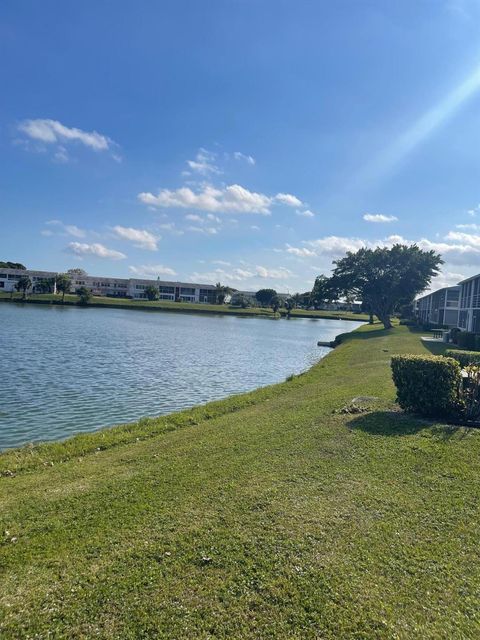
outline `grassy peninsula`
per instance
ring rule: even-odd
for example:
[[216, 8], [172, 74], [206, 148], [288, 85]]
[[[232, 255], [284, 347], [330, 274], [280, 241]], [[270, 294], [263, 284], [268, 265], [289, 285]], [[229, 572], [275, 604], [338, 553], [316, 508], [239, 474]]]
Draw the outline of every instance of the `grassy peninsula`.
[[[96, 307], [135, 309], [157, 311], [173, 311], [178, 312], [216, 314], [230, 314], [244, 316], [274, 316], [273, 310], [269, 308], [253, 307], [244, 309], [240, 307], [226, 304], [220, 305], [181, 302], [137, 300], [125, 298], [117, 298], [96, 296], [85, 306]], [[295, 309], [291, 313], [291, 317], [308, 318], [339, 319], [361, 321], [368, 321], [368, 314], [356, 313], [348, 311], [323, 311]], [[10, 294], [0, 292], [0, 301], [8, 302], [46, 304], [62, 304], [62, 296], [58, 294], [32, 294], [24, 301], [21, 293], [15, 293], [11, 299]], [[64, 304], [69, 305], [77, 305], [79, 301], [78, 295], [66, 294]], [[279, 315], [286, 316], [286, 310], [280, 308]]]
[[[0, 635], [2, 639], [37, 638], [293, 639], [342, 638], [474, 638], [480, 635], [478, 593], [480, 586], [480, 431], [423, 422], [396, 412], [389, 366], [391, 354], [426, 352], [419, 334], [401, 326], [386, 330], [365, 325], [310, 371], [287, 382], [185, 412], [37, 447], [0, 454]], [[350, 413], [350, 402], [355, 396], [373, 396], [366, 413]]]

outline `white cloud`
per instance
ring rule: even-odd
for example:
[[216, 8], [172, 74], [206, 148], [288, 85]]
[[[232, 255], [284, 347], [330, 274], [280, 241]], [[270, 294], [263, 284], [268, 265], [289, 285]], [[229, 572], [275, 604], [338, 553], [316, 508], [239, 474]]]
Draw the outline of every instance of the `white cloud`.
[[[69, 235], [78, 238], [83, 238], [87, 236], [87, 232], [75, 225], [70, 224], [66, 224], [59, 220], [50, 220], [45, 222], [46, 225], [53, 227], [58, 229], [58, 235]], [[41, 235], [48, 236], [54, 235], [54, 232], [50, 230], [44, 230]]]
[[[108, 150], [116, 144], [110, 138], [95, 131], [87, 132], [75, 127], [71, 128], [64, 125], [58, 121], [49, 119], [28, 119], [19, 124], [18, 129], [31, 138], [46, 144], [78, 142], [95, 151], [104, 151]], [[60, 152], [63, 147], [59, 147]]]
[[446, 271], [440, 274], [437, 277], [433, 279], [431, 285], [429, 289], [433, 291], [442, 288], [452, 286], [457, 284], [468, 276], [464, 274], [460, 273]]
[[53, 156], [55, 161], [62, 164], [68, 163], [70, 159], [67, 149], [63, 146], [59, 145], [57, 149]]
[[260, 231], [260, 227], [259, 227], [256, 225], [252, 225], [251, 224], [250, 229], [256, 231]]
[[234, 184], [223, 188], [217, 188], [211, 185], [203, 185], [197, 193], [188, 187], [182, 187], [176, 190], [162, 189], [155, 195], [149, 192], [143, 192], [138, 195], [139, 200], [145, 204], [161, 208], [165, 207], [180, 208], [190, 208], [213, 213], [256, 213], [269, 216], [272, 198], [260, 193], [252, 192], [242, 186]]
[[256, 266], [242, 265], [242, 267], [234, 267], [222, 261], [214, 261], [214, 262], [230, 269], [218, 268], [211, 271], [201, 273], [197, 272], [192, 273], [189, 277], [193, 280], [198, 281], [213, 282], [222, 281], [238, 288], [242, 282], [247, 286], [255, 289], [266, 286], [265, 279], [283, 279], [293, 276], [292, 272], [283, 267], [271, 268], [259, 265]]
[[475, 247], [480, 247], [480, 236], [457, 231], [450, 231], [445, 237], [446, 240], [451, 240], [463, 243], [463, 244], [468, 245]]
[[338, 255], [344, 254], [348, 251], [355, 251], [363, 247], [369, 245], [367, 241], [357, 238], [333, 236], [326, 236], [328, 237], [321, 238], [311, 241], [307, 241], [306, 244], [314, 248], [317, 255], [321, 254]]
[[[434, 241], [424, 238], [413, 240], [406, 239], [399, 235], [391, 235], [382, 239], [372, 240], [350, 237], [329, 236], [310, 241], [306, 241], [302, 243], [317, 255], [332, 258], [343, 257], [348, 251], [355, 252], [361, 248], [390, 247], [397, 243], [410, 245], [416, 243], [422, 250], [432, 250], [440, 254], [447, 263], [461, 265], [477, 265], [480, 260], [480, 235], [474, 235], [455, 231], [451, 231], [445, 236], [444, 241]], [[299, 252], [291, 248], [287, 245], [286, 252], [301, 256]]]
[[188, 277], [193, 281], [202, 282], [217, 282], [219, 281], [227, 283], [236, 284], [254, 276], [254, 273], [243, 269], [237, 268], [233, 269], [230, 271], [226, 271], [223, 269], [219, 268], [212, 271], [198, 273], [200, 272], [194, 272]]
[[480, 203], [475, 206], [474, 207], [467, 210], [468, 215], [469, 215], [472, 217], [476, 217], [479, 212], [480, 212]]
[[316, 252], [309, 249], [305, 247], [300, 248], [298, 247], [294, 247], [287, 244], [286, 247], [286, 252], [299, 257], [313, 257], [317, 255]]
[[166, 223], [162, 223], [155, 225], [155, 228], [172, 233], [170, 234], [175, 235], [179, 236], [184, 234], [183, 230], [177, 228], [174, 222], [164, 222]]
[[305, 210], [297, 210], [296, 213], [299, 217], [300, 216], [311, 218], [315, 217], [315, 215], [311, 210], [307, 209]]
[[222, 265], [220, 266], [226, 266], [230, 267], [231, 265], [231, 263], [226, 261], [220, 260], [214, 260], [213, 259], [212, 264]]
[[187, 231], [190, 231], [196, 233], [200, 233], [208, 235], [215, 235], [218, 233], [218, 229], [214, 227], [204, 227], [191, 226], [187, 227]]
[[187, 214], [185, 217], [187, 220], [195, 222], [203, 222], [203, 218], [200, 216], [196, 214]]
[[134, 275], [147, 277], [152, 276], [157, 277], [161, 275], [168, 275], [173, 276], [177, 275], [174, 270], [161, 264], [155, 265], [149, 265], [129, 266], [129, 269]]
[[475, 223], [470, 223], [472, 224], [459, 224], [455, 225], [457, 229], [480, 231], [480, 225]]
[[256, 163], [255, 159], [250, 155], [246, 155], [238, 151], [233, 154], [235, 159], [238, 160], [242, 160], [246, 162], [250, 165], [255, 165]]
[[134, 228], [117, 225], [112, 228], [116, 236], [122, 239], [127, 240], [133, 243], [135, 247], [148, 250], [154, 251], [158, 250], [158, 242], [161, 238], [148, 231]]
[[363, 215], [363, 219], [368, 222], [375, 223], [388, 223], [398, 221], [398, 218], [395, 216], [380, 214], [368, 214], [368, 213]]
[[292, 272], [289, 270], [283, 267], [276, 269], [271, 269], [261, 266], [256, 266], [256, 275], [261, 278], [286, 278], [292, 276]]
[[126, 255], [118, 251], [110, 249], [99, 243], [87, 244], [88, 243], [70, 242], [66, 248], [66, 251], [80, 257], [91, 255], [101, 258], [115, 259], [116, 260], [126, 258]]
[[285, 193], [278, 193], [275, 197], [276, 201], [288, 206], [295, 207], [301, 207], [303, 203], [300, 199], [295, 196], [291, 194]]
[[[187, 164], [192, 172], [194, 172], [204, 176], [211, 174], [222, 174], [221, 170], [214, 164], [216, 160], [216, 154], [210, 152], [203, 148], [200, 148], [194, 160], [187, 160]], [[184, 172], [184, 175], [189, 175], [190, 172]]]

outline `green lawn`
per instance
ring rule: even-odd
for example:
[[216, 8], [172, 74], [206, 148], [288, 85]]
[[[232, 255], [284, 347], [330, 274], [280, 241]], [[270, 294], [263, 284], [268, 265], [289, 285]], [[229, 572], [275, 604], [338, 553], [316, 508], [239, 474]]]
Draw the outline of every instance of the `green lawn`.
[[[126, 298], [117, 298], [94, 296], [88, 306], [144, 309], [162, 311], [172, 311], [221, 314], [273, 316], [273, 311], [269, 308], [250, 308], [244, 309], [228, 305], [197, 304], [193, 303], [162, 301], [134, 300]], [[368, 321], [368, 315], [343, 311], [312, 311], [296, 309], [292, 313], [292, 317], [339, 319], [362, 321]], [[62, 300], [62, 295], [46, 294], [34, 294], [28, 296], [27, 302], [60, 304]], [[78, 304], [78, 296], [69, 294], [65, 296], [65, 304]], [[10, 294], [0, 292], [0, 300], [10, 300]], [[13, 299], [18, 302], [22, 302], [22, 293], [15, 293]], [[285, 315], [285, 310], [281, 309], [280, 314]]]
[[[290, 381], [190, 411], [36, 448], [13, 451], [0, 456], [0, 565], [0, 636], [2, 640], [23, 638], [200, 639], [307, 639], [480, 638], [480, 432], [419, 421], [393, 410], [394, 393], [388, 364], [392, 353], [426, 352], [419, 335], [401, 326], [389, 331], [365, 325], [309, 372]], [[368, 413], [351, 414], [340, 411], [357, 395], [377, 397]]]

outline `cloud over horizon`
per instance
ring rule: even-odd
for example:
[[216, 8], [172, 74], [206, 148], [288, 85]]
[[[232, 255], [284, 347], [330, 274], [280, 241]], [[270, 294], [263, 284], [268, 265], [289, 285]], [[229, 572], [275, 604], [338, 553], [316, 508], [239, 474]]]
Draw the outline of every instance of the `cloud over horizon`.
[[363, 215], [363, 220], [373, 223], [388, 223], [398, 221], [398, 219], [396, 216], [380, 214], [371, 214], [367, 213]]
[[66, 248], [66, 252], [78, 256], [78, 257], [93, 256], [100, 258], [118, 260], [125, 259], [127, 256], [121, 252], [111, 249], [110, 249], [99, 243], [87, 244], [89, 243], [70, 242]]
[[160, 189], [157, 196], [150, 192], [143, 192], [138, 194], [138, 199], [145, 204], [158, 208], [186, 208], [213, 213], [245, 213], [265, 215], [271, 215], [271, 207], [275, 202], [290, 206], [300, 206], [303, 204], [295, 195], [280, 193], [273, 197], [260, 193], [251, 191], [237, 184], [219, 188], [209, 184], [200, 187], [196, 192], [189, 187], [181, 187], [175, 190], [165, 189]]
[[175, 271], [171, 268], [160, 264], [150, 265], [128, 266], [131, 273], [137, 276], [152, 277], [158, 277], [161, 275], [168, 275], [173, 276], [177, 275]]

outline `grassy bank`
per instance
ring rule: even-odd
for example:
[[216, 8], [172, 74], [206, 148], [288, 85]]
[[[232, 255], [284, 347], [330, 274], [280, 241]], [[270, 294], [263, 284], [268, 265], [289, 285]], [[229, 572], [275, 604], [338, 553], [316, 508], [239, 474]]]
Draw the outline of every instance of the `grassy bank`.
[[[167, 311], [215, 314], [230, 314], [242, 316], [268, 316], [273, 317], [273, 311], [269, 308], [243, 308], [227, 305], [195, 304], [196, 303], [160, 301], [136, 300], [125, 298], [116, 298], [95, 296], [87, 306], [129, 309], [138, 309], [154, 311]], [[368, 321], [368, 315], [342, 311], [312, 311], [296, 309], [291, 312], [291, 317], [309, 318], [340, 319], [360, 321]], [[28, 296], [27, 300], [23, 302], [21, 293], [15, 293], [12, 301], [41, 304], [62, 304], [62, 296], [51, 294], [35, 294]], [[65, 295], [65, 305], [78, 305], [78, 297], [74, 295]], [[10, 294], [0, 293], [0, 301], [10, 302]], [[286, 312], [283, 308], [279, 313], [284, 317]]]
[[[394, 397], [389, 368], [391, 354], [427, 351], [418, 334], [400, 326], [388, 331], [365, 325], [312, 370], [285, 383], [183, 413], [29, 450], [19, 450], [0, 455], [0, 570], [0, 638], [27, 638], [252, 638], [290, 639], [321, 638], [477, 638], [480, 633], [478, 594], [480, 583], [480, 432], [419, 421], [391, 410]], [[356, 395], [375, 396], [368, 413], [350, 414], [344, 409]]]

